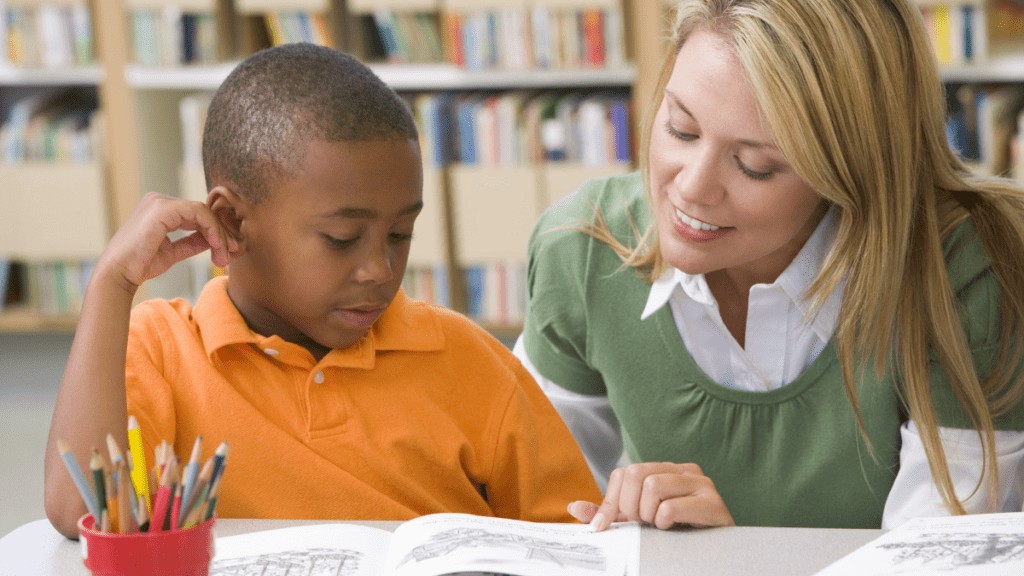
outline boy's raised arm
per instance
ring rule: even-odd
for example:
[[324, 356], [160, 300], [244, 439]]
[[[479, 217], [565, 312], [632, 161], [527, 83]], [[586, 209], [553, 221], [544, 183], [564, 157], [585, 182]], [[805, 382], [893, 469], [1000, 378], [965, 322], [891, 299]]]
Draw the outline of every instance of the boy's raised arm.
[[[206, 205], [150, 193], [146, 195], [111, 240], [96, 266], [85, 295], [75, 335], [58, 394], [51, 424], [44, 463], [46, 515], [56, 529], [69, 538], [77, 538], [77, 519], [87, 510], [61, 459], [57, 446], [58, 439], [66, 441], [81, 466], [93, 447], [106, 446], [105, 436], [111, 432], [121, 446], [127, 446], [125, 374], [126, 354], [131, 306], [136, 293], [143, 282], [161, 274], [177, 262], [209, 249], [216, 265], [226, 266], [237, 245], [219, 224], [214, 214]], [[167, 234], [178, 230], [196, 232], [172, 242]]]

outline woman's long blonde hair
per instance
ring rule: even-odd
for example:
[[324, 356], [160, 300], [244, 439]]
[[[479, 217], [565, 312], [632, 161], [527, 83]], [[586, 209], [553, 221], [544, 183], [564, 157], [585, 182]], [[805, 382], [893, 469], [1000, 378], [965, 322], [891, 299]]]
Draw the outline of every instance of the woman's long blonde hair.
[[[966, 513], [953, 488], [939, 434], [929, 375], [929, 354], [935, 355], [983, 445], [983, 480], [990, 487], [988, 508], [994, 508], [998, 491], [993, 418], [1012, 409], [1024, 394], [1024, 379], [1011, 380], [1022, 356], [1024, 325], [1024, 189], [1010, 180], [973, 176], [948, 145], [944, 127], [946, 109], [935, 59], [917, 7], [908, 0], [684, 0], [676, 5], [672, 38], [674, 49], [665, 60], [641, 134], [641, 168], [649, 194], [649, 147], [653, 120], [680, 48], [692, 31], [705, 30], [720, 35], [735, 52], [780, 148], [797, 173], [825, 199], [838, 207], [840, 215], [835, 245], [808, 293], [818, 304], [846, 278], [835, 340], [847, 391], [863, 431], [855, 382], [858, 371], [871, 365], [879, 376], [887, 369], [894, 369], [909, 416], [919, 427], [932, 473], [944, 502], [952, 513]], [[982, 382], [975, 371], [946, 268], [942, 239], [969, 216], [980, 236], [1000, 285], [1001, 319], [1000, 351], [995, 370]], [[653, 223], [631, 247], [617, 242], [599, 218], [589, 232], [611, 245], [626, 263], [651, 280], [665, 269]]]

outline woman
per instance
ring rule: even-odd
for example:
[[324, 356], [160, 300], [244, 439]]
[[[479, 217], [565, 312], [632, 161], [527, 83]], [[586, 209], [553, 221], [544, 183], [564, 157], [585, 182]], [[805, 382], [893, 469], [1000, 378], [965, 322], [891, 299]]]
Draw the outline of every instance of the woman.
[[656, 111], [642, 139], [642, 174], [593, 181], [542, 217], [530, 245], [529, 314], [516, 351], [567, 420], [601, 481], [608, 476], [624, 446], [632, 464], [611, 471], [603, 503], [571, 503], [570, 512], [602, 529], [615, 520], [644, 520], [664, 529], [677, 524], [890, 527], [911, 516], [1020, 509], [1024, 482], [1024, 382], [1021, 373], [1024, 314], [1024, 191], [1018, 183], [972, 175], [949, 147], [944, 134], [944, 100], [931, 48], [916, 6], [908, 0], [685, 0], [677, 5], [673, 51], [665, 62], [652, 108]]

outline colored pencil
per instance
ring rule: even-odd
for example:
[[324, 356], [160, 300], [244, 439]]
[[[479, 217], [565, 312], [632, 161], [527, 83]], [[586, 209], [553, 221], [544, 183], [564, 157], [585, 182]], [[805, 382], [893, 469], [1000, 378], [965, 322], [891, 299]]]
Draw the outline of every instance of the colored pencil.
[[130, 475], [124, 462], [122, 462], [118, 471], [118, 519], [117, 532], [123, 534], [131, 532], [133, 523], [131, 518], [130, 497], [129, 493], [134, 490], [131, 484]]
[[108, 432], [106, 439], [110, 459], [111, 469], [117, 466], [117, 462], [122, 462], [123, 458], [121, 450], [112, 434]]
[[227, 442], [222, 442], [218, 447], [214, 455], [214, 466], [211, 474], [210, 481], [211, 486], [218, 480], [224, 469], [225, 461], [229, 452], [229, 446]]
[[111, 471], [110, 476], [110, 482], [106, 484], [107, 504], [107, 508], [108, 530], [115, 533], [119, 531], [119, 523], [118, 512], [120, 508], [118, 494], [119, 469], [124, 467], [123, 461], [119, 460], [117, 464]]
[[190, 458], [184, 472], [182, 480], [183, 486], [182, 502], [187, 505], [191, 501], [198, 475], [201, 456], [202, 435], [198, 435], [195, 440]]
[[93, 478], [93, 482], [97, 505], [97, 510], [101, 522], [107, 508], [107, 497], [105, 477], [106, 475], [105, 465], [102, 456], [99, 451], [93, 448], [90, 460], [90, 468]]
[[133, 465], [130, 472], [132, 483], [141, 501], [151, 510], [148, 475], [141, 431], [136, 416], [130, 415], [128, 421], [127, 436]]
[[89, 512], [93, 516], [94, 520], [100, 517], [96, 501], [88, 482], [85, 477], [79, 465], [66, 442], [58, 439], [57, 443], [60, 456], [69, 472], [75, 485], [81, 496]]
[[214, 514], [222, 476], [222, 474], [211, 487], [205, 506], [205, 511], [203, 515], [203, 520], [209, 520]]
[[174, 494], [171, 506], [170, 529], [172, 531], [180, 529], [180, 516], [183, 491], [183, 483], [177, 483]]
[[187, 513], [183, 512], [185, 520], [182, 528], [188, 528], [193, 526], [199, 522], [200, 515], [202, 511], [202, 503], [207, 497], [209, 489], [209, 484], [212, 471], [214, 458], [210, 458], [204, 465], [199, 475], [193, 498], [188, 504]]
[[172, 496], [174, 488], [171, 484], [173, 480], [173, 474], [174, 462], [173, 459], [167, 464], [167, 468], [161, 478], [152, 507], [152, 514], [150, 526], [150, 531], [162, 531], [168, 520], [169, 508], [172, 503]]
[[150, 524], [150, 518], [148, 510], [145, 506], [139, 504], [137, 499], [135, 505], [136, 522], [139, 532], [145, 532], [149, 530]]

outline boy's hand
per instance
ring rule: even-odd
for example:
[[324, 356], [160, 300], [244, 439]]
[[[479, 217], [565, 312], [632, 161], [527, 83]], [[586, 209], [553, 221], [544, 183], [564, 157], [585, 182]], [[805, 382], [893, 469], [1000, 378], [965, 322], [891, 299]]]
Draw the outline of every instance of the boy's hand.
[[[184, 200], [151, 192], [144, 196], [133, 212], [111, 240], [103, 254], [101, 261], [115, 276], [127, 291], [134, 292], [142, 283], [167, 271], [173, 264], [209, 249], [214, 263], [219, 266], [226, 266], [229, 262], [231, 253], [236, 252], [238, 248], [237, 242], [229, 236], [208, 206], [199, 202]], [[176, 231], [189, 231], [193, 233], [173, 241], [167, 235]]]
[[691, 463], [641, 463], [614, 470], [610, 477], [604, 500], [600, 505], [581, 501], [571, 503], [568, 508], [569, 513], [582, 522], [589, 523], [599, 531], [607, 528], [613, 521], [643, 521], [665, 530], [679, 524], [699, 526], [726, 526], [736, 524], [710, 478], [704, 475], [699, 466]]

